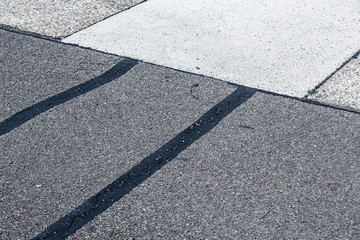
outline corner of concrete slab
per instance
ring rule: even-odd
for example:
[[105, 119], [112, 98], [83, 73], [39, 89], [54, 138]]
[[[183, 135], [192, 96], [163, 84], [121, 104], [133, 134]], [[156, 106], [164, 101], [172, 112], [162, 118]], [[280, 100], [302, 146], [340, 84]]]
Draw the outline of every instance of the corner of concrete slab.
[[342, 63], [340, 67], [339, 67], [327, 77], [325, 79], [312, 89], [311, 88], [305, 96], [304, 95], [304, 99], [305, 99], [309, 98], [312, 94], [316, 93], [316, 91], [320, 88], [330, 79], [338, 72], [345, 67], [345, 65], [349, 63], [351, 61], [355, 59], [357, 59], [360, 54], [360, 50], [359, 49], [356, 53], [343, 63]]
[[127, 8], [120, 11], [107, 16], [100, 20], [92, 23], [93, 24], [88, 25], [83, 28], [77, 30], [69, 34], [62, 36], [58, 36], [59, 40], [62, 40], [66, 38], [71, 36], [72, 35], [90, 27], [96, 24], [114, 16], [118, 14], [129, 10], [149, 0], [143, 0], [135, 4], [130, 6]]

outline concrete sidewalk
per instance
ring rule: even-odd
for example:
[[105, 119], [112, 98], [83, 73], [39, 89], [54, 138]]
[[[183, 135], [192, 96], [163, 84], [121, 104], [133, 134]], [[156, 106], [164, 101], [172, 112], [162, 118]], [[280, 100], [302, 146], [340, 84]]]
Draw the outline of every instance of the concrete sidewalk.
[[[335, 47], [322, 53], [334, 58], [318, 58], [315, 52], [306, 53], [315, 61], [308, 65], [314, 73], [318, 70], [317, 60], [324, 61], [324, 76], [315, 74], [317, 80], [291, 86], [285, 96], [268, 90], [269, 78], [258, 79], [258, 86], [231, 83], [207, 75], [191, 61], [187, 63], [194, 71], [190, 72], [170, 68], [171, 63], [163, 59], [163, 50], [152, 61], [144, 62], [137, 56], [114, 55], [111, 49], [103, 49], [101, 43], [116, 41], [115, 48], [127, 51], [131, 46], [126, 39], [117, 37], [112, 32], [118, 28], [106, 22], [131, 18], [138, 21], [146, 11], [152, 11], [154, 20], [173, 12], [179, 4], [163, 5], [151, 10], [159, 1], [150, 0], [120, 13], [71, 36], [64, 41], [44, 39], [76, 32], [87, 26], [85, 6], [103, 10], [91, 17], [93, 23], [138, 2], [120, 1], [118, 8], [111, 8], [102, 1], [79, 1], [77, 21], [83, 24], [80, 28], [62, 26], [57, 20], [51, 21], [52, 13], [45, 10], [54, 8], [46, 2], [27, 2], [18, 11], [29, 5], [26, 17], [15, 10], [20, 1], [0, 4], [1, 16], [0, 23], [5, 30], [0, 30], [0, 79], [0, 174], [1, 178], [0, 239], [267, 239], [360, 239], [360, 128], [358, 84], [359, 61], [356, 54], [359, 38], [353, 28], [340, 29], [342, 22], [328, 30]], [[120, 31], [131, 31], [147, 39], [144, 44], [157, 45], [149, 32], [139, 32], [147, 21], [130, 22]], [[346, 1], [336, 13], [335, 19], [351, 12], [353, 19], [358, 17], [354, 8], [356, 1]], [[85, 46], [89, 38], [104, 52], [67, 44], [80, 38], [78, 43]], [[53, 1], [60, 16], [67, 14], [59, 1]], [[334, 33], [351, 37], [348, 43], [339, 42]], [[306, 73], [303, 60], [297, 62], [299, 74]], [[214, 14], [215, 0], [203, 7]], [[186, 11], [197, 11], [198, 5], [192, 5], [182, 14], [191, 17]], [[174, 62], [185, 63], [175, 51], [173, 57]], [[229, 4], [226, 9], [235, 9], [245, 3]], [[304, 2], [298, 9], [312, 7], [311, 2]], [[42, 27], [43, 18], [49, 18], [48, 27]], [[271, 10], [276, 4], [269, 0], [270, 5], [262, 9]], [[314, 90], [313, 94], [307, 94], [301, 86]], [[317, 12], [328, 1], [317, 3]], [[163, 15], [154, 14], [166, 5]], [[16, 15], [18, 19], [16, 24], [8, 20]], [[207, 66], [215, 63], [217, 51]], [[28, 21], [25, 25], [21, 23], [21, 15]], [[173, 23], [165, 16], [162, 23]], [[319, 22], [318, 26], [325, 26], [329, 22]], [[290, 9], [296, 0], [286, 4]], [[224, 54], [229, 45], [224, 43]], [[239, 76], [250, 76], [240, 71]], [[335, 65], [326, 65], [328, 59]], [[286, 68], [285, 75], [293, 70]], [[349, 15], [343, 22], [351, 21]], [[291, 85], [297, 78], [287, 82]], [[205, 50], [214, 55], [210, 48]], [[256, 75], [252, 70], [246, 73]]]
[[63, 41], [107, 52], [138, 59], [181, 70], [213, 77], [238, 84], [296, 97], [303, 97], [360, 49], [360, 5], [358, 1], [336, 1], [330, 0], [314, 1], [310, 0], [302, 1], [297, 0], [243, 1], [234, 0], [230, 1], [209, 0], [205, 2], [195, 2], [188, 0], [151, 0], [114, 16], [67, 37]]

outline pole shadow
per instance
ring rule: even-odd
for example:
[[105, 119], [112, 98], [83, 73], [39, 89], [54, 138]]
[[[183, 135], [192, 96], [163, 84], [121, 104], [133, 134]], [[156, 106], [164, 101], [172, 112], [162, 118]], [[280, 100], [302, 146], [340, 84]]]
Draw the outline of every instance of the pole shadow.
[[52, 108], [95, 89], [112, 81], [120, 77], [126, 73], [138, 63], [136, 60], [126, 59], [121, 61], [109, 70], [103, 74], [88, 81], [71, 88], [35, 104], [17, 113], [6, 119], [2, 122], [0, 122], [0, 137], [34, 118], [40, 114]]
[[65, 239], [74, 233], [92, 220], [150, 177], [179, 154], [193, 143], [212, 129], [223, 119], [239, 106], [251, 97], [257, 91], [252, 89], [244, 87], [238, 87], [235, 91], [213, 107], [203, 115], [195, 122], [153, 153], [144, 159], [124, 174], [107, 186], [84, 202], [79, 206], [48, 227], [40, 234], [33, 238], [33, 240], [48, 239]]

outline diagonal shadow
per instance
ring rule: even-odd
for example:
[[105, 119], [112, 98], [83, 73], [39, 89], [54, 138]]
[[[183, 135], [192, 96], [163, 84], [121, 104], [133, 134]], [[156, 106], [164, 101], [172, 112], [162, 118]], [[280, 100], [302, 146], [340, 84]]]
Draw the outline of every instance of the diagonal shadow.
[[0, 122], [0, 136], [5, 134], [20, 126], [40, 114], [54, 107], [79, 96], [84, 94], [101, 86], [110, 82], [123, 75], [127, 72], [138, 63], [136, 60], [126, 59], [118, 63], [113, 67], [109, 70], [101, 75], [67, 90], [48, 98], [29, 107], [17, 113], [6, 119], [2, 122]]
[[127, 194], [142, 183], [189, 146], [212, 129], [224, 118], [253, 95], [257, 91], [255, 90], [243, 87], [238, 87], [233, 93], [224, 99], [199, 118], [197, 121], [176, 136], [156, 151], [144, 159], [124, 174], [93, 196], [88, 199], [75, 209], [48, 227], [41, 233], [32, 240], [49, 239], [65, 239], [74, 233]]

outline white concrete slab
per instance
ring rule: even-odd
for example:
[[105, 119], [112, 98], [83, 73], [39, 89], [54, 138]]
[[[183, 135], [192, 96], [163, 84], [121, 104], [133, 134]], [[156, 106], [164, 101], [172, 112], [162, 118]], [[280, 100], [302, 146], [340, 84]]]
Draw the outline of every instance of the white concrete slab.
[[128, 8], [143, 1], [141, 0], [50, 0], [0, 0], [0, 23], [26, 31], [34, 32], [40, 34], [53, 37], [65, 36], [84, 28], [105, 18]]
[[360, 0], [256, 0], [252, 1], [238, 0], [221, 1], [217, 0], [196, 1], [186, 0], [150, 0], [127, 11], [123, 12], [96, 24], [65, 39], [64, 42], [73, 43], [111, 53], [143, 60], [157, 64], [218, 78], [226, 81], [294, 96], [302, 97], [323, 80], [358, 50], [360, 43]]
[[318, 89], [312, 94], [307, 98], [317, 101], [334, 105], [350, 107], [356, 109], [360, 110], [360, 57], [358, 56], [357, 58], [353, 59], [329, 79]]

